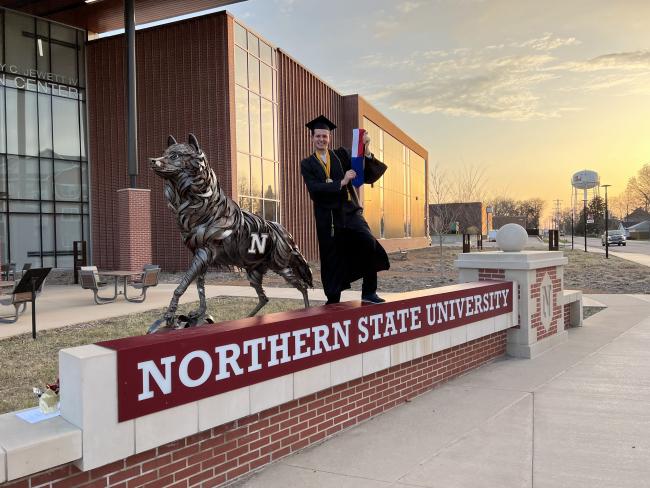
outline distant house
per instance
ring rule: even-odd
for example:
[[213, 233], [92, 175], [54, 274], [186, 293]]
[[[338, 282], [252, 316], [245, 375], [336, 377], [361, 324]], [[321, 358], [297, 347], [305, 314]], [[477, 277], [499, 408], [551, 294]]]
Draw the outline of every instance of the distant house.
[[429, 227], [430, 235], [449, 233], [466, 233], [472, 227], [479, 228], [484, 235], [486, 233], [485, 220], [485, 214], [482, 202], [468, 202], [466, 203], [456, 203], [434, 204], [429, 204]]
[[627, 229], [629, 232], [629, 239], [634, 239], [643, 240], [650, 239], [650, 219], [645, 221], [641, 222], [632, 226]]
[[623, 219], [623, 223], [626, 228], [629, 228], [642, 222], [646, 221], [650, 221], [650, 213], [641, 208], [637, 208]]

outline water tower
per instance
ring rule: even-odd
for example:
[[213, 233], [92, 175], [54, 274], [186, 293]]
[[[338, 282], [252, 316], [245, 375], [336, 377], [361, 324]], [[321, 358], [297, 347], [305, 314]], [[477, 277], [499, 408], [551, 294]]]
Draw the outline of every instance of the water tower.
[[582, 194], [583, 210], [585, 217], [583, 232], [584, 232], [584, 240], [585, 252], [587, 252], [587, 232], [586, 228], [588, 219], [587, 216], [587, 202], [589, 199], [589, 193], [591, 189], [591, 199], [599, 195], [600, 181], [598, 173], [592, 170], [584, 169], [573, 174], [571, 179], [572, 189], [572, 250], [573, 248], [574, 230], [575, 214], [575, 210], [578, 202], [579, 190], [582, 190]]

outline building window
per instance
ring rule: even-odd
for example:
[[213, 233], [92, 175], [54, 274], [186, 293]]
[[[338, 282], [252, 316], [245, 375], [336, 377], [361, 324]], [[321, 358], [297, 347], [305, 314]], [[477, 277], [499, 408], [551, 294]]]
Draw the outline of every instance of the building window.
[[277, 132], [277, 90], [275, 86], [277, 78], [277, 69], [274, 65], [275, 53], [272, 47], [239, 24], [235, 22], [235, 46], [234, 50], [235, 76], [235, 101], [237, 157], [237, 187], [239, 203], [243, 210], [250, 211], [270, 220], [279, 221], [279, 198]]
[[35, 266], [72, 267], [72, 241], [89, 238], [88, 173], [85, 138], [85, 32], [41, 19], [0, 9], [0, 57], [5, 56], [0, 65], [0, 249], [2, 262], [14, 262], [19, 268], [27, 262]]
[[373, 142], [373, 153], [389, 167], [383, 177], [373, 185], [364, 187], [364, 215], [374, 235], [383, 238], [425, 237], [426, 228], [425, 224], [426, 208], [425, 189], [426, 181], [425, 160], [388, 133], [365, 117], [362, 125], [368, 132]]

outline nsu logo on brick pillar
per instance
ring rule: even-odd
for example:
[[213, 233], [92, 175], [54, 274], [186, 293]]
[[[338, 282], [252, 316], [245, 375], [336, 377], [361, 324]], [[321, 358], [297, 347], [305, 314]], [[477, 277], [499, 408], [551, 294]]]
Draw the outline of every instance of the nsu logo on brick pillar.
[[541, 321], [544, 329], [548, 330], [552, 320], [553, 312], [553, 289], [551, 280], [549, 274], [546, 272], [540, 286], [540, 296], [539, 301], [540, 305]]
[[264, 254], [269, 233], [262, 233], [260, 239], [260, 234], [256, 233], [251, 233], [251, 242], [250, 247], [248, 251], [249, 254]]

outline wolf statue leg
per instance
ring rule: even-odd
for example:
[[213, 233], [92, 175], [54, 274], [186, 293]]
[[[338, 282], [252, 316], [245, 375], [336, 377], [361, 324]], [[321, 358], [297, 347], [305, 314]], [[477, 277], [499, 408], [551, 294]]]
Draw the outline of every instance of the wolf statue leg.
[[257, 305], [249, 315], [250, 318], [255, 315], [269, 300], [265, 294], [262, 286], [262, 282], [265, 272], [258, 269], [251, 270], [247, 270], [247, 277], [250, 283], [257, 293], [259, 301]]
[[[210, 253], [204, 249], [200, 249], [196, 251], [190, 267], [181, 280], [175, 291], [168, 307], [163, 317], [164, 321], [168, 327], [177, 327], [175, 312], [176, 312], [180, 298], [185, 292], [194, 279], [198, 276], [202, 274], [202, 270], [206, 269], [209, 263]], [[152, 324], [147, 333], [155, 333], [162, 324], [160, 319]]]
[[215, 319], [210, 315], [206, 315], [207, 310], [207, 306], [205, 294], [205, 274], [206, 270], [203, 270], [196, 279], [197, 290], [199, 295], [199, 308], [189, 313], [187, 317], [181, 315], [178, 317], [178, 321], [187, 323], [186, 327], [191, 327], [205, 323], [213, 324]]
[[291, 268], [287, 267], [276, 272], [285, 279], [285, 281], [300, 291], [303, 297], [305, 308], [309, 308], [309, 302], [307, 288], [301, 279], [297, 277]]

